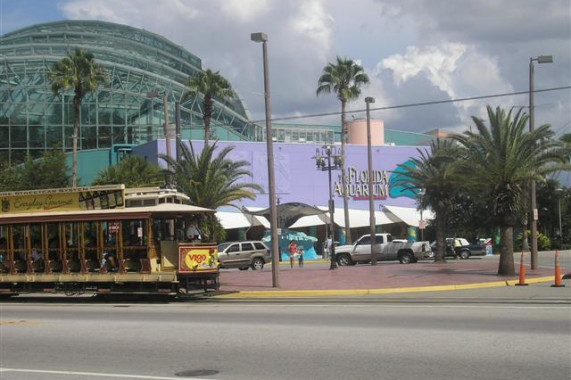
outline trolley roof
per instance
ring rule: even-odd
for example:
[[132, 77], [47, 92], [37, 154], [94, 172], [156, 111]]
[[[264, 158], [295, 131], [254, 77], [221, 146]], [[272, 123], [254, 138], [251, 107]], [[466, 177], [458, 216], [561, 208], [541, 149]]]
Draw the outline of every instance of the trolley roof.
[[215, 210], [184, 204], [163, 203], [154, 206], [132, 207], [121, 209], [85, 210], [63, 211], [51, 211], [27, 213], [9, 214], [0, 214], [0, 224], [17, 223], [61, 222], [70, 221], [91, 221], [135, 219], [146, 218], [152, 216], [159, 216], [165, 218], [193, 214], [215, 213]]

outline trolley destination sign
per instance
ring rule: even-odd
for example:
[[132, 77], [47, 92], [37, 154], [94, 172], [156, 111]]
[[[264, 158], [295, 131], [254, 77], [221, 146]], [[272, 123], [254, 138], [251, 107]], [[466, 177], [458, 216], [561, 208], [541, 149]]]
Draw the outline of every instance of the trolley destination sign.
[[107, 186], [99, 186], [35, 190], [12, 192], [0, 192], [0, 214], [9, 214], [28, 213], [52, 211], [102, 210], [106, 209], [125, 208], [125, 189], [124, 185], [109, 185]]

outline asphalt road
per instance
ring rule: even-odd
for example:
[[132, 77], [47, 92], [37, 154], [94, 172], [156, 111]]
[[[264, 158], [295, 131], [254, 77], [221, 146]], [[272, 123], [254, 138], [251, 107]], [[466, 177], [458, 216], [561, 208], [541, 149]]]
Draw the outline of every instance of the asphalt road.
[[[421, 294], [403, 301], [377, 298], [342, 300], [291, 300], [287, 302], [260, 301], [222, 302], [129, 303], [73, 302], [54, 302], [57, 298], [33, 299], [28, 302], [4, 302], [0, 304], [0, 363], [2, 380], [43, 379], [179, 379], [184, 378], [221, 380], [378, 379], [565, 379], [571, 376], [571, 311], [568, 288], [551, 289], [537, 285], [524, 288], [509, 287], [492, 294], [489, 289], [461, 292], [431, 293], [431, 303]], [[501, 299], [516, 299], [518, 302], [502, 302]]]

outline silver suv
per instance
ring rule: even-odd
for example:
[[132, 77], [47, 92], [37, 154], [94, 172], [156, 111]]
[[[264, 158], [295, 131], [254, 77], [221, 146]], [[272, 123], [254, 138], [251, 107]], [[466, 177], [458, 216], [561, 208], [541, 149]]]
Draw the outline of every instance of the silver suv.
[[265, 263], [271, 262], [271, 254], [269, 249], [262, 241], [243, 241], [241, 242], [228, 242], [218, 245], [218, 259], [222, 268], [238, 268], [241, 270], [246, 270], [250, 267], [254, 270], [259, 270], [263, 269]]

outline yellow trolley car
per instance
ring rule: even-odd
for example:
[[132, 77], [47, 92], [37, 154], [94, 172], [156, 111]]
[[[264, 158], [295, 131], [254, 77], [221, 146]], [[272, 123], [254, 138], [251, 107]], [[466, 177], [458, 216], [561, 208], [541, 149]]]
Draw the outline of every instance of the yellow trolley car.
[[0, 293], [5, 295], [32, 292], [41, 292], [156, 293], [179, 294], [195, 289], [217, 289], [219, 275], [216, 245], [187, 240], [186, 232], [194, 219], [215, 212], [212, 210], [188, 205], [188, 198], [175, 190], [154, 188], [126, 189], [121, 185], [0, 193]]

